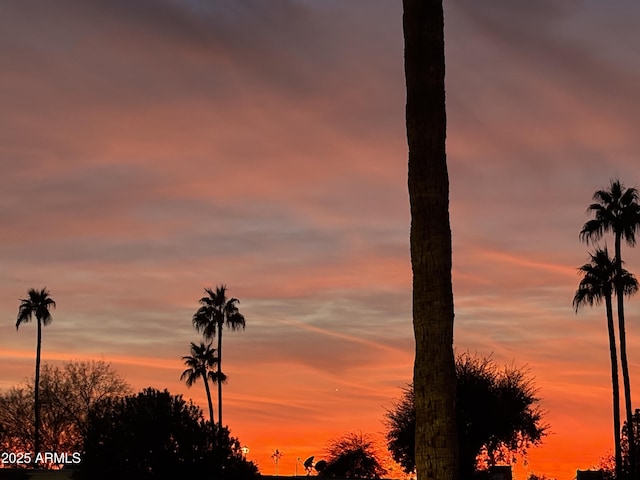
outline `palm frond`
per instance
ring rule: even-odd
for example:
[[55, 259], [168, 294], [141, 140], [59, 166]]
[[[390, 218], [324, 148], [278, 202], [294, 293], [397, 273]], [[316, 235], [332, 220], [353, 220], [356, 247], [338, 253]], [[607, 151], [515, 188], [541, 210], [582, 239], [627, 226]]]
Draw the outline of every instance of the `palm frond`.
[[237, 311], [234, 315], [227, 316], [226, 325], [233, 331], [241, 329], [245, 329], [246, 325], [245, 318], [243, 315], [238, 312]]
[[606, 298], [612, 295], [616, 273], [615, 260], [610, 258], [607, 247], [603, 249], [597, 249], [590, 255], [591, 261], [578, 268], [578, 273], [583, 275], [573, 299], [573, 305], [576, 313], [580, 307], [586, 304], [591, 306], [600, 304], [603, 298]]
[[637, 202], [639, 198], [638, 191], [636, 188], [630, 187], [625, 189], [620, 198], [620, 203], [624, 205], [630, 205]]
[[191, 387], [195, 382], [199, 376], [200, 375], [197, 375], [193, 369], [190, 368], [183, 371], [180, 377], [181, 381], [185, 380], [186, 386]]
[[639, 197], [638, 190], [634, 188], [627, 188], [617, 179], [612, 179], [608, 190], [599, 190], [595, 192], [593, 198], [595, 202], [588, 207], [587, 211], [594, 213], [595, 218], [586, 222], [580, 234], [580, 239], [587, 243], [599, 240], [605, 232], [611, 232], [623, 238], [628, 245], [633, 246], [636, 242], [635, 234], [640, 230], [640, 206], [638, 202]]
[[595, 219], [587, 221], [584, 225], [580, 233], [580, 240], [588, 244], [600, 240], [606, 230], [606, 223], [601, 222]]
[[215, 292], [212, 288], [205, 288], [206, 296], [200, 299], [201, 306], [192, 317], [192, 322], [195, 329], [202, 334], [207, 340], [216, 337], [225, 324], [232, 330], [244, 329], [246, 325], [245, 318], [239, 311], [238, 304], [241, 302], [236, 298], [226, 299], [226, 285], [216, 286]]
[[27, 290], [28, 298], [21, 298], [16, 323], [16, 329], [18, 329], [20, 324], [30, 322], [34, 317], [41, 322], [45, 326], [50, 324], [53, 319], [49, 309], [56, 307], [56, 302], [51, 298], [46, 286], [40, 290], [32, 289]]
[[185, 383], [190, 387], [201, 377], [205, 377], [211, 373], [211, 369], [217, 362], [216, 350], [212, 348], [210, 343], [206, 344], [202, 342], [198, 345], [191, 341], [190, 347], [191, 355], [185, 356], [182, 357], [183, 362], [188, 368], [184, 370], [180, 378], [181, 381], [186, 379]]
[[207, 376], [212, 382], [225, 384], [227, 381], [227, 377], [223, 372], [219, 372], [209, 371], [207, 375]]
[[634, 275], [624, 269], [622, 269], [620, 280], [622, 288], [622, 291], [625, 296], [631, 296], [638, 292], [639, 286], [638, 282]]

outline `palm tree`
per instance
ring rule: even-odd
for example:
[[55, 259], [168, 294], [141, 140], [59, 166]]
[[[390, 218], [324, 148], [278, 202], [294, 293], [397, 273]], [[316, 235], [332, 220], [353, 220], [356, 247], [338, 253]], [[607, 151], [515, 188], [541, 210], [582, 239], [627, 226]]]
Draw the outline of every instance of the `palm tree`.
[[[614, 437], [616, 478], [621, 478], [622, 466], [621, 431], [619, 396], [619, 387], [617, 353], [613, 315], [612, 299], [616, 275], [616, 262], [609, 257], [607, 247], [603, 249], [596, 249], [594, 253], [590, 255], [591, 259], [590, 263], [585, 264], [578, 269], [583, 276], [573, 299], [573, 305], [577, 313], [580, 307], [587, 305], [591, 306], [600, 304], [604, 298], [606, 310], [610, 353], [613, 401]], [[631, 295], [638, 290], [638, 283], [634, 276], [624, 269], [621, 276], [624, 287], [624, 294]]]
[[454, 311], [451, 274], [452, 262], [451, 234], [449, 216], [449, 184], [446, 157], [445, 61], [444, 54], [444, 21], [442, 0], [403, 0], [404, 60], [406, 87], [406, 123], [408, 146], [408, 184], [411, 214], [410, 245], [413, 274], [413, 317], [416, 352], [414, 367], [414, 384], [416, 400], [416, 466], [419, 479], [457, 480], [458, 476], [458, 447], [455, 404], [456, 379], [453, 346]]
[[[211, 344], [206, 344], [202, 341], [199, 346], [192, 342], [190, 345], [191, 355], [182, 357], [184, 364], [188, 367], [181, 375], [180, 380], [184, 380], [187, 386], [190, 387], [201, 377], [203, 380], [207, 397], [211, 424], [214, 424], [213, 408], [209, 384], [209, 380], [215, 383], [221, 380], [212, 369], [218, 361], [215, 350], [211, 348]], [[220, 381], [224, 382], [227, 378], [224, 378]]]
[[19, 311], [17, 315], [16, 330], [18, 330], [20, 325], [31, 321], [35, 315], [37, 322], [37, 340], [34, 394], [35, 427], [34, 442], [34, 452], [36, 457], [39, 452], [40, 446], [40, 412], [39, 389], [41, 352], [42, 330], [42, 325], [46, 326], [51, 323], [52, 319], [50, 309], [56, 307], [56, 304], [45, 287], [44, 289], [38, 290], [32, 288], [28, 290], [28, 298], [24, 298], [20, 299]]
[[[638, 189], [632, 188], [627, 188], [617, 179], [612, 179], [608, 190], [599, 190], [595, 192], [593, 198], [594, 202], [588, 207], [588, 211], [595, 213], [595, 218], [585, 223], [580, 234], [581, 240], [587, 243], [600, 240], [605, 232], [613, 232], [615, 241], [615, 265], [617, 274], [614, 280], [617, 303], [618, 324], [620, 340], [620, 354], [624, 385], [626, 417], [628, 425], [632, 424], [633, 416], [630, 381], [626, 348], [626, 340], [623, 297], [624, 293], [624, 284], [621, 278], [622, 270], [621, 242], [623, 238], [630, 247], [636, 244], [635, 233], [640, 227], [640, 210]], [[636, 452], [631, 447], [629, 458], [632, 474], [636, 469]], [[630, 445], [635, 445], [634, 432], [630, 431]]]
[[218, 355], [216, 375], [218, 387], [218, 414], [219, 426], [223, 427], [222, 418], [222, 384], [226, 378], [222, 372], [221, 366], [222, 356], [222, 333], [224, 325], [231, 329], [232, 331], [245, 328], [245, 318], [239, 311], [238, 306], [239, 300], [235, 298], [226, 299], [226, 285], [221, 285], [214, 290], [210, 288], [205, 288], [206, 295], [199, 300], [201, 306], [193, 316], [192, 322], [197, 331], [203, 333], [204, 338], [209, 340], [217, 335], [218, 339], [218, 344], [217, 353]]

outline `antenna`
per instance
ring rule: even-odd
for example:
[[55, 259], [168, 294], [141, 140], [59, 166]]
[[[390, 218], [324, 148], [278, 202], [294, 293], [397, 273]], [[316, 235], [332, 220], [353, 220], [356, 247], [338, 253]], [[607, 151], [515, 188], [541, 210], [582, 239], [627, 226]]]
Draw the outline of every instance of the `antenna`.
[[284, 454], [277, 449], [275, 449], [274, 453], [270, 457], [274, 459], [275, 467], [275, 475], [278, 476], [278, 468], [279, 460], [282, 456]]

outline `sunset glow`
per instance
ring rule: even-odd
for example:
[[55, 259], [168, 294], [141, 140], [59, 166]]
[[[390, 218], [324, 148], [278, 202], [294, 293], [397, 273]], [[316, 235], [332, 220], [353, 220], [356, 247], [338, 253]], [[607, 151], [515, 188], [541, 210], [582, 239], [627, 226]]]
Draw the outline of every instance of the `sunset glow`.
[[[368, 432], [383, 438], [383, 415], [412, 377], [413, 343], [401, 2], [382, 0], [320, 1], [204, 0], [102, 1], [61, 0], [54, 2], [4, 2], [0, 8], [0, 139], [2, 174], [0, 178], [0, 390], [33, 376], [36, 333], [34, 324], [14, 328], [18, 304], [29, 288], [47, 287], [57, 304], [52, 324], [43, 329], [42, 360], [54, 364], [73, 359], [105, 359], [138, 390], [150, 386], [185, 395], [206, 410], [205, 389], [180, 383], [181, 358], [200, 337], [190, 322], [205, 288], [225, 283], [246, 318], [246, 331], [224, 332], [224, 420], [265, 474], [274, 474], [273, 450], [281, 450], [279, 473], [293, 476], [297, 458], [322, 457], [328, 440], [347, 432]], [[505, 0], [449, 0], [445, 3], [448, 133], [456, 350], [491, 355], [499, 364], [527, 365], [537, 385], [551, 433], [517, 470], [517, 480], [532, 472], [569, 480], [613, 450], [610, 366], [604, 307], [573, 311], [571, 302], [579, 280], [577, 268], [589, 259], [578, 237], [593, 193], [617, 176], [628, 186], [640, 186], [638, 21], [640, 5], [626, 0], [614, 3]], [[640, 305], [637, 297], [626, 304], [628, 350], [633, 397], [640, 396]], [[627, 270], [640, 273], [640, 250], [622, 246]]]

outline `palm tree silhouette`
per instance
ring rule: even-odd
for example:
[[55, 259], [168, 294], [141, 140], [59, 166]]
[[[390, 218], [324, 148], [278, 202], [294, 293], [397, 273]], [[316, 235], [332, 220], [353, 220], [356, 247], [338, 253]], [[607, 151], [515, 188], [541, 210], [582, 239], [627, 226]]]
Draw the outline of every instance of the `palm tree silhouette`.
[[413, 277], [413, 321], [415, 342], [414, 383], [416, 398], [416, 469], [418, 478], [432, 478], [456, 480], [459, 476], [458, 447], [455, 402], [456, 380], [453, 346], [454, 310], [452, 283], [452, 246], [449, 213], [449, 182], [446, 155], [445, 57], [443, 0], [403, 0], [404, 64], [406, 91], [406, 126], [408, 149], [408, 187], [411, 213], [410, 248]]
[[190, 387], [201, 377], [203, 380], [207, 397], [211, 424], [214, 425], [214, 418], [212, 400], [209, 385], [209, 380], [215, 383], [219, 381], [223, 382], [226, 381], [226, 377], [221, 378], [213, 371], [213, 367], [218, 361], [215, 350], [211, 348], [211, 344], [206, 344], [202, 341], [199, 346], [192, 342], [190, 343], [191, 356], [182, 356], [183, 363], [188, 367], [181, 375], [180, 380], [184, 380], [187, 386]]
[[[613, 407], [616, 478], [621, 478], [622, 466], [621, 433], [618, 368], [612, 301], [616, 271], [615, 261], [609, 257], [608, 248], [597, 249], [590, 255], [591, 259], [590, 263], [585, 264], [577, 270], [583, 275], [573, 300], [573, 305], [577, 313], [580, 307], [587, 305], [591, 306], [600, 304], [604, 298], [606, 311], [610, 353], [613, 400]], [[623, 269], [621, 278], [625, 295], [632, 295], [638, 291], [638, 283], [634, 276], [627, 271]]]
[[50, 308], [55, 308], [56, 304], [45, 287], [44, 289], [38, 290], [32, 288], [28, 290], [28, 298], [21, 298], [17, 316], [16, 331], [22, 323], [29, 323], [35, 315], [37, 322], [37, 339], [34, 394], [35, 427], [34, 440], [34, 457], [38, 455], [40, 448], [40, 412], [39, 389], [41, 352], [42, 330], [42, 325], [46, 326], [51, 323], [52, 319]]
[[[595, 213], [595, 218], [585, 223], [580, 233], [580, 239], [587, 243], [600, 240], [605, 232], [613, 232], [615, 241], [615, 266], [617, 274], [614, 281], [617, 303], [618, 324], [620, 340], [620, 354], [624, 385], [626, 418], [628, 425], [632, 424], [633, 416], [630, 381], [626, 348], [626, 340], [624, 310], [624, 284], [621, 278], [622, 272], [621, 242], [623, 238], [630, 247], [636, 244], [635, 233], [640, 227], [640, 210], [638, 189], [632, 188], [627, 188], [617, 179], [612, 179], [608, 190], [599, 190], [594, 193], [593, 198], [594, 202], [588, 207], [588, 211]], [[636, 469], [636, 453], [634, 448], [630, 448], [629, 459], [632, 474]], [[630, 445], [635, 445], [634, 432], [630, 430]]]
[[222, 356], [222, 333], [224, 325], [231, 329], [232, 331], [245, 328], [245, 318], [239, 311], [237, 305], [240, 301], [235, 298], [226, 299], [226, 285], [221, 285], [214, 290], [210, 288], [205, 288], [206, 295], [199, 300], [201, 306], [193, 316], [192, 322], [197, 331], [203, 333], [204, 338], [209, 340], [217, 335], [218, 339], [218, 344], [217, 353], [218, 355], [216, 375], [218, 387], [218, 422], [220, 427], [223, 427], [222, 418], [222, 384], [226, 378], [222, 372], [221, 366]]

